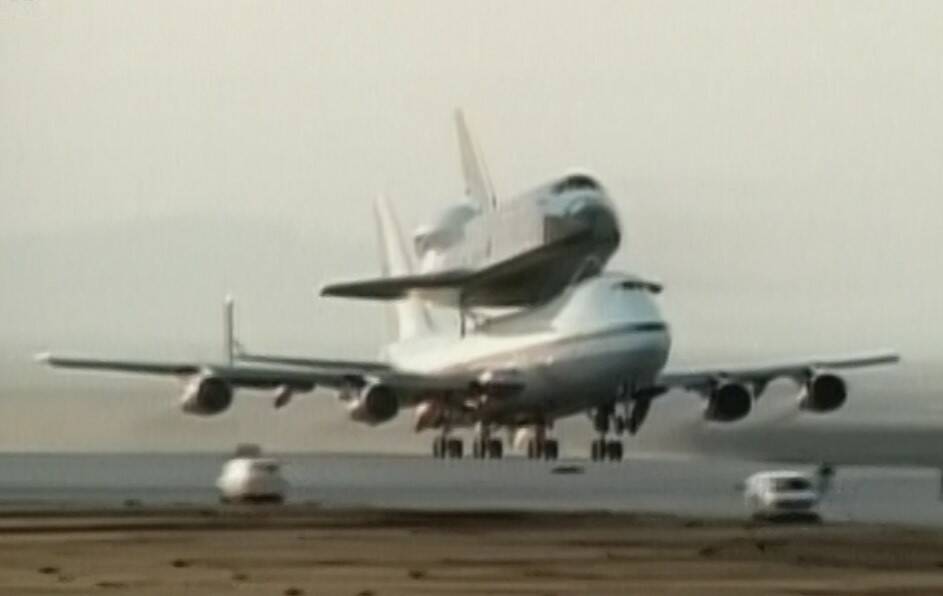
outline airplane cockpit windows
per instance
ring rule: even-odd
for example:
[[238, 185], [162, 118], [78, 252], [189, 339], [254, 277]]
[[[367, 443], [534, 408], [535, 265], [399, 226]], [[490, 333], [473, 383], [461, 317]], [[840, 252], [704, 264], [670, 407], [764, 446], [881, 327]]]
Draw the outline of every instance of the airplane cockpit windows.
[[555, 193], [561, 194], [565, 192], [576, 190], [600, 190], [600, 185], [592, 177], [582, 174], [576, 174], [567, 177], [555, 185], [553, 189]]
[[618, 289], [632, 291], [642, 291], [654, 294], [659, 294], [662, 290], [662, 286], [656, 283], [643, 280], [627, 280], [614, 284]]

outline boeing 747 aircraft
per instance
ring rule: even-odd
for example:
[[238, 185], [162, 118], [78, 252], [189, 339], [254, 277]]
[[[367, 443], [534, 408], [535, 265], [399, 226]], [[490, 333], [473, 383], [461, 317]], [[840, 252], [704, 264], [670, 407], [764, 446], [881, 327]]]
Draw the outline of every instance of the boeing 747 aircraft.
[[[227, 328], [230, 357], [222, 363], [133, 361], [43, 354], [38, 359], [55, 367], [173, 376], [186, 383], [179, 403], [186, 413], [207, 416], [227, 411], [237, 389], [270, 390], [276, 407], [285, 406], [293, 395], [323, 387], [337, 392], [353, 420], [376, 426], [390, 420], [406, 407], [415, 410], [415, 430], [437, 430], [432, 453], [437, 457], [462, 458], [465, 444], [452, 431], [474, 427], [473, 456], [498, 459], [504, 453], [499, 428], [526, 435], [529, 458], [556, 459], [560, 448], [551, 431], [556, 419], [588, 412], [598, 433], [589, 450], [592, 460], [620, 460], [623, 455], [622, 433], [634, 434], [644, 422], [652, 401], [675, 388], [702, 398], [706, 420], [731, 424], [747, 416], [772, 379], [788, 378], [798, 385], [797, 408], [815, 415], [834, 411], [845, 403], [848, 390], [839, 370], [897, 362], [899, 356], [890, 352], [845, 357], [803, 358], [771, 365], [677, 370], [665, 370], [671, 344], [669, 327], [656, 304], [661, 285], [630, 274], [600, 271], [618, 240], [618, 225], [602, 187], [594, 178], [581, 174], [541, 188], [521, 201], [545, 214], [537, 219], [545, 231], [533, 247], [493, 259], [485, 255], [470, 268], [453, 267], [452, 256], [464, 252], [462, 236], [468, 230], [453, 222], [418, 234], [413, 244], [427, 261], [426, 272], [413, 272], [415, 253], [402, 235], [390, 205], [382, 197], [376, 205], [387, 278], [326, 287], [324, 294], [393, 300], [398, 323], [398, 338], [386, 347], [382, 361], [350, 361], [242, 354], [233, 359], [231, 321]], [[497, 213], [477, 161], [469, 156], [473, 146], [465, 139], [463, 153], [470, 195], [485, 199], [471, 214], [486, 221]], [[463, 308], [461, 329], [437, 330], [427, 310], [429, 301]], [[564, 263], [567, 275], [546, 280], [539, 274], [556, 262]], [[441, 230], [459, 231], [455, 239], [442, 239]], [[495, 219], [490, 219], [492, 227], [484, 236], [495, 240]], [[560, 246], [568, 246], [566, 258], [558, 259]], [[468, 139], [460, 122], [460, 137]], [[551, 229], [576, 231], [545, 233]]]

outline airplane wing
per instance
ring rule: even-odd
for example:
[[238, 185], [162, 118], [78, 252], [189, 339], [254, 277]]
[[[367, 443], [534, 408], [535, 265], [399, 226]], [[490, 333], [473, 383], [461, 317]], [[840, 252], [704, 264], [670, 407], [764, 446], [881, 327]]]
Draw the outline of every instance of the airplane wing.
[[[198, 375], [210, 376], [225, 381], [235, 388], [265, 389], [283, 387], [302, 392], [310, 391], [319, 386], [340, 390], [360, 387], [370, 383], [382, 383], [401, 395], [406, 405], [431, 394], [461, 397], [481, 394], [482, 391], [494, 393], [520, 391], [524, 386], [515, 378], [497, 377], [489, 371], [449, 373], [414, 373], [394, 370], [384, 363], [376, 363], [311, 360], [306, 364], [282, 362], [282, 366], [230, 365], [120, 360], [41, 354], [36, 359], [52, 367], [135, 374], [186, 377]], [[281, 357], [269, 357], [271, 362]]]
[[391, 367], [386, 363], [363, 361], [320, 359], [292, 356], [264, 354], [254, 354], [243, 352], [237, 352], [236, 357], [240, 362], [266, 364], [334, 370], [357, 370], [365, 373], [376, 372], [391, 372]]
[[800, 381], [808, 376], [811, 372], [819, 370], [835, 370], [867, 367], [897, 363], [900, 359], [896, 352], [879, 352], [875, 353], [841, 357], [798, 359], [794, 361], [755, 366], [718, 367], [687, 370], [667, 370], [660, 375], [655, 384], [667, 389], [676, 388], [702, 392], [708, 390], [720, 381], [728, 381], [749, 383], [759, 388], [763, 388], [771, 381], [778, 378], [788, 378]]
[[234, 359], [244, 363], [270, 364], [294, 367], [303, 367], [330, 370], [360, 371], [364, 373], [375, 372], [387, 372], [392, 370], [389, 364], [383, 362], [355, 360], [321, 359], [286, 355], [260, 354], [248, 352], [241, 342], [234, 340], [232, 352]]
[[561, 266], [561, 259], [571, 258], [574, 254], [573, 247], [584, 241], [590, 233], [585, 230], [579, 231], [477, 270], [459, 269], [423, 274], [396, 276], [330, 284], [322, 288], [321, 295], [326, 296], [381, 300], [399, 300], [414, 292], [424, 299], [448, 306], [459, 306], [460, 298], [466, 306], [519, 306], [537, 303], [546, 297], [548, 287], [556, 288], [569, 283], [572, 279], [557, 279], [563, 273], [571, 276], [572, 267]]

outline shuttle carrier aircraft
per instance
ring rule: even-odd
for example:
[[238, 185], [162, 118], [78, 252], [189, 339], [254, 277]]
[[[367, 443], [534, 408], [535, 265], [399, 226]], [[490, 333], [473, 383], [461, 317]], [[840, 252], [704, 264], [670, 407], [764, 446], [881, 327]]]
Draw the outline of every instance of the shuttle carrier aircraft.
[[[477, 458], [501, 458], [505, 447], [498, 430], [507, 430], [532, 458], [556, 459], [560, 450], [551, 430], [556, 419], [587, 413], [597, 433], [589, 449], [592, 460], [622, 460], [624, 433], [634, 434], [643, 423], [653, 400], [676, 388], [703, 399], [705, 419], [730, 424], [747, 416], [772, 379], [787, 378], [798, 384], [797, 408], [817, 415], [842, 407], [848, 394], [841, 370], [897, 362], [898, 356], [891, 352], [842, 357], [806, 358], [770, 365], [674, 370], [665, 369], [671, 343], [669, 328], [656, 303], [661, 285], [633, 275], [604, 271], [604, 265], [619, 243], [620, 230], [613, 206], [601, 184], [585, 173], [570, 174], [506, 202], [496, 201], [482, 161], [459, 115], [459, 136], [468, 200], [444, 213], [435, 224], [418, 229], [410, 246], [403, 237], [389, 203], [381, 197], [375, 207], [384, 254], [384, 278], [327, 285], [322, 294], [393, 301], [398, 324], [398, 338], [384, 349], [382, 361], [347, 361], [238, 353], [232, 338], [232, 304], [228, 303], [227, 358], [221, 363], [139, 361], [42, 354], [38, 359], [54, 367], [172, 376], [185, 380], [180, 404], [186, 413], [207, 416], [227, 411], [237, 389], [265, 390], [280, 408], [295, 395], [323, 387], [337, 392], [352, 419], [374, 426], [391, 420], [404, 408], [414, 409], [416, 431], [434, 429], [433, 456], [443, 458], [462, 458], [465, 446], [453, 430], [474, 427], [472, 454]], [[430, 303], [460, 309], [459, 329], [438, 330], [427, 310]]]

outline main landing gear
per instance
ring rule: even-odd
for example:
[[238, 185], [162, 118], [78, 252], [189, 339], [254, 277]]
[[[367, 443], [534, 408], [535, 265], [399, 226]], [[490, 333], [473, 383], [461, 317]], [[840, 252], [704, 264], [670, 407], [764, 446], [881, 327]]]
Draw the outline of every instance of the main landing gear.
[[476, 459], [501, 459], [503, 456], [503, 443], [498, 439], [484, 439], [476, 437], [473, 443], [473, 457]]
[[[472, 442], [472, 458], [477, 459], [501, 459], [503, 455], [503, 444], [500, 439], [492, 437], [488, 429], [480, 427]], [[464, 455], [464, 444], [461, 438], [451, 436], [447, 430], [434, 439], [432, 448], [434, 459], [462, 459]]]
[[547, 460], [557, 460], [559, 456], [559, 443], [557, 439], [551, 438], [546, 436], [546, 426], [542, 425], [537, 427], [533, 437], [529, 438], [527, 442], [527, 459], [536, 460], [542, 459]]
[[443, 434], [435, 438], [433, 445], [433, 457], [437, 459], [461, 459], [464, 454], [464, 446], [463, 441], [459, 438], [450, 437], [448, 434]]
[[487, 425], [479, 424], [473, 440], [473, 457], [476, 459], [501, 459], [503, 456], [503, 444], [500, 439], [494, 438], [491, 435], [490, 429]]
[[613, 439], [608, 439], [609, 430], [614, 426], [617, 435], [621, 435], [626, 429], [626, 420], [621, 416], [616, 416], [614, 403], [597, 408], [593, 414], [594, 427], [599, 436], [592, 441], [590, 455], [592, 461], [621, 461], [624, 455], [623, 444], [621, 440]]

